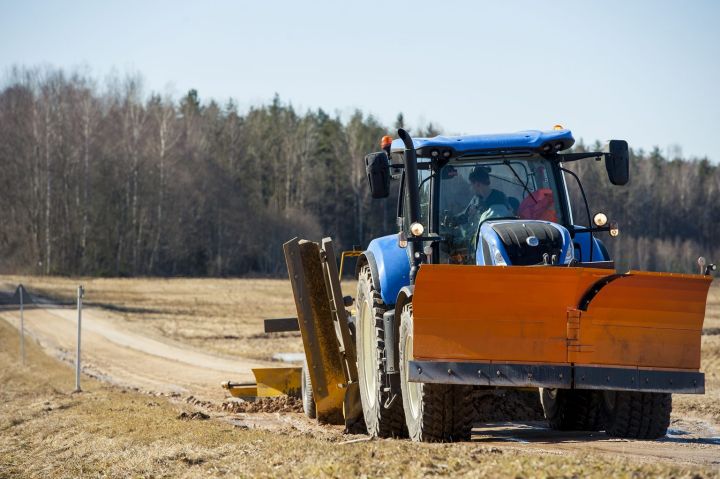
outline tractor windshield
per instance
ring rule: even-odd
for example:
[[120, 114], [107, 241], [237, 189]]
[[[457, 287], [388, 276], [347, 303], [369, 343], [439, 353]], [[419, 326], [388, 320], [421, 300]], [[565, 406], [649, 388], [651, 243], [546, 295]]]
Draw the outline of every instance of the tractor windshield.
[[477, 161], [465, 161], [443, 166], [440, 171], [440, 235], [448, 238], [445, 262], [473, 264], [475, 259], [476, 240], [479, 228], [484, 221], [491, 219], [530, 219], [550, 221], [563, 224], [559, 190], [554, 180], [551, 163], [541, 158], [509, 158]]

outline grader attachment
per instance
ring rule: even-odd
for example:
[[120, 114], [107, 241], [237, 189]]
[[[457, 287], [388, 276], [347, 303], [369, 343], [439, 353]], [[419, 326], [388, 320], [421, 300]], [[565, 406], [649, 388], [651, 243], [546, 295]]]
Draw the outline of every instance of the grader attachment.
[[286, 395], [299, 397], [301, 389], [301, 368], [297, 367], [290, 367], [286, 368], [257, 368], [251, 369], [256, 380], [256, 383], [237, 383], [230, 381], [223, 382], [221, 386], [229, 391], [232, 396], [240, 398], [271, 397]]
[[414, 323], [414, 355], [410, 372], [410, 381], [467, 384], [696, 393], [704, 393], [704, 376], [700, 372], [700, 341], [706, 300], [711, 278], [707, 276], [640, 272], [617, 274], [612, 270], [569, 267], [493, 267], [425, 264], [419, 270], [413, 295]]
[[302, 338], [316, 409], [317, 418], [321, 422], [336, 424], [345, 424], [347, 428], [362, 420], [362, 412], [357, 381], [357, 371], [355, 345], [352, 339], [344, 300], [342, 295], [333, 245], [331, 238], [324, 238], [321, 245], [296, 238], [284, 244], [284, 251], [298, 315], [298, 323]]

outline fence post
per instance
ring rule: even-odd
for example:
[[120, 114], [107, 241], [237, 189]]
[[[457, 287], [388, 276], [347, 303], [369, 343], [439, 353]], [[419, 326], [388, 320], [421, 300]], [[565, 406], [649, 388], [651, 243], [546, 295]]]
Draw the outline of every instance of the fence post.
[[80, 380], [81, 364], [81, 332], [82, 310], [82, 300], [84, 292], [82, 285], [79, 285], [77, 291], [77, 338], [76, 361], [76, 381], [75, 392], [81, 392]]
[[20, 341], [21, 363], [23, 365], [25, 365], [26, 357], [25, 352], [24, 329], [24, 304], [23, 291], [24, 289], [22, 284], [20, 284], [18, 289], [19, 293], [20, 307]]

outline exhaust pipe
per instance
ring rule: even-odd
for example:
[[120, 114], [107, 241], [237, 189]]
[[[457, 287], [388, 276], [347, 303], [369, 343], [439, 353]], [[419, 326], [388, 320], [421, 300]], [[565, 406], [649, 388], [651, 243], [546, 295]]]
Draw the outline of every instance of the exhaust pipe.
[[[407, 192], [406, 213], [409, 217], [409, 224], [419, 222], [420, 218], [420, 201], [418, 187], [418, 177], [417, 158], [413, 141], [409, 133], [405, 130], [401, 128], [397, 130], [399, 138], [403, 141], [405, 148], [404, 154], [405, 172], [405, 187]], [[414, 284], [417, 272], [424, 259], [424, 253], [422, 250], [422, 243], [415, 241], [410, 241], [409, 245], [411, 256], [410, 283]], [[409, 233], [408, 238], [413, 236]]]

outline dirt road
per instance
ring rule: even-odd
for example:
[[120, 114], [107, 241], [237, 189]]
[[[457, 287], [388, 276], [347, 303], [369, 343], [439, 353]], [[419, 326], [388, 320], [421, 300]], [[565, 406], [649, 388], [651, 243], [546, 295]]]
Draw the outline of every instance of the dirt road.
[[[111, 383], [144, 391], [178, 395], [182, 398], [192, 396], [218, 404], [227, 398], [219, 384], [222, 380], [252, 381], [251, 368], [283, 364], [244, 359], [240, 357], [221, 357], [198, 351], [178, 342], [163, 337], [150, 337], [125, 327], [121, 316], [101, 308], [86, 308], [83, 313], [83, 354], [84, 372]], [[641, 462], [667, 461], [696, 464], [720, 471], [720, 427], [708, 420], [697, 417], [680, 417], [675, 414], [667, 437], [658, 441], [631, 441], [608, 438], [604, 433], [562, 433], [550, 430], [541, 422], [483, 424], [475, 429], [473, 440], [484, 445], [526, 452], [554, 455], [585, 453], [628, 457]], [[76, 313], [74, 308], [40, 304], [25, 311], [25, 322], [28, 335], [35, 340], [49, 353], [69, 362], [74, 360]], [[221, 418], [243, 425], [268, 429], [292, 428], [320, 433], [321, 429], [299, 414], [276, 415], [266, 414], [225, 415]], [[13, 325], [18, 326], [18, 312], [15, 306], [3, 306], [0, 317]], [[321, 433], [333, 435], [333, 440], [343, 441], [339, 429], [323, 429]], [[11, 287], [7, 285], [1, 288], [6, 303], [10, 297]]]
[[[132, 332], [123, 327], [123, 319], [105, 310], [97, 308], [84, 308], [82, 316], [82, 364], [84, 373], [117, 385], [144, 391], [170, 394], [191, 395], [203, 400], [222, 401], [226, 395], [219, 385], [223, 380], [254, 381], [251, 368], [277, 366], [283, 364], [237, 358], [221, 357], [204, 353], [166, 339], [161, 340]], [[76, 342], [77, 314], [75, 308], [39, 303], [25, 308], [25, 322], [26, 334], [40, 344], [48, 353], [68, 362], [74, 362]], [[17, 327], [19, 323], [19, 311], [6, 306], [0, 315], [4, 319]], [[9, 302], [8, 294], [4, 293], [4, 302]]]

